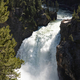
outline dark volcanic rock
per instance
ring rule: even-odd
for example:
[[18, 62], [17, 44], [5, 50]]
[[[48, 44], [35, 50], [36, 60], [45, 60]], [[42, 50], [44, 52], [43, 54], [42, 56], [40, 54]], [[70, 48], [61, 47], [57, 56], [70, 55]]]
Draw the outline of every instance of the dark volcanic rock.
[[57, 52], [56, 57], [58, 66], [58, 70], [59, 80], [80, 80], [80, 21], [78, 20], [73, 19], [69, 20], [64, 20], [62, 21], [60, 26], [61, 30], [60, 32], [61, 36], [61, 40], [59, 45], [57, 47]]

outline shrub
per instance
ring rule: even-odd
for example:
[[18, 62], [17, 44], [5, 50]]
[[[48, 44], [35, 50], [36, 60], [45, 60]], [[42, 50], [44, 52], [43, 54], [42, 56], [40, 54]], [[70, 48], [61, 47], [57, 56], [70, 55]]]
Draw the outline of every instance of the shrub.
[[72, 34], [69, 36], [69, 40], [73, 42], [74, 42], [74, 40]]

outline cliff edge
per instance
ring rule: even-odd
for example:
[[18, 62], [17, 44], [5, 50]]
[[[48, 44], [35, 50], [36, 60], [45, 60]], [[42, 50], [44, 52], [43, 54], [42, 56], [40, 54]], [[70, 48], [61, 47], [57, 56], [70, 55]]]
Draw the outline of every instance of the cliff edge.
[[61, 31], [60, 29], [61, 39], [60, 43], [57, 47], [57, 51], [56, 56], [58, 68], [57, 67], [58, 71], [59, 80], [80, 80], [80, 19], [79, 18], [77, 19], [72, 18], [72, 19], [63, 20], [61, 23], [60, 27]]

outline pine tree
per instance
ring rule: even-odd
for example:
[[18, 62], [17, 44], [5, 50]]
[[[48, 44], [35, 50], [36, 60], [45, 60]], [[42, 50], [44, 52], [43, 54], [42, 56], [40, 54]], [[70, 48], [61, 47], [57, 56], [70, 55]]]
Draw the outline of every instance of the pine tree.
[[9, 15], [9, 11], [7, 11], [8, 6], [4, 6], [8, 4], [9, 0], [7, 0], [5, 3], [4, 0], [0, 0], [0, 23], [5, 23], [3, 22], [7, 21]]
[[[19, 60], [21, 59], [15, 57], [15, 53], [14, 48], [16, 46], [16, 42], [15, 41], [13, 37], [12, 39], [12, 35], [9, 34], [10, 32], [9, 26], [5, 27], [7, 28], [4, 27], [0, 28], [0, 80], [12, 80], [12, 79], [16, 80], [18, 76], [18, 74], [13, 70], [16, 69], [20, 68], [22, 63], [23, 63], [23, 60]], [[3, 1], [5, 0], [1, 0], [0, 3], [0, 23], [5, 23], [3, 22], [7, 21], [9, 15], [9, 11], [7, 11], [7, 9], [8, 7], [4, 5], [7, 5], [9, 3], [8, 0], [5, 2]]]
[[77, 13], [76, 13], [74, 9], [74, 13], [72, 15], [74, 20], [76, 20], [80, 19], [80, 6], [78, 6]]
[[[9, 26], [8, 26], [5, 28], [6, 27], [0, 28], [0, 80], [10, 80], [8, 79], [13, 78], [17, 79], [17, 73], [13, 70], [19, 68], [20, 68], [23, 61], [18, 58], [15, 57], [15, 53], [14, 48], [16, 45], [16, 43], [13, 37], [12, 39], [12, 35], [9, 34], [10, 32]], [[8, 77], [11, 75], [13, 75], [13, 77]]]
[[35, 6], [37, 11], [41, 10], [41, 3], [42, 5], [41, 0], [35, 0]]
[[59, 4], [58, 4], [57, 0], [55, 2], [56, 12], [57, 12], [59, 8]]
[[76, 13], [74, 9], [74, 13], [72, 15], [74, 19], [76, 17]]
[[10, 11], [15, 7], [15, 0], [9, 0], [9, 2], [8, 7]]
[[80, 13], [80, 6], [79, 4], [77, 11], [77, 13]]

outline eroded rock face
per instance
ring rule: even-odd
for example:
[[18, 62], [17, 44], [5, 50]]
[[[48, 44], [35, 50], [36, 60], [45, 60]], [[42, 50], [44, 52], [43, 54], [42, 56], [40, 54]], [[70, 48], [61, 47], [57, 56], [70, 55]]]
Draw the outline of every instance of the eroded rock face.
[[61, 36], [61, 40], [59, 45], [57, 47], [56, 59], [57, 59], [58, 70], [59, 80], [80, 80], [80, 24], [79, 20], [75, 20], [71, 19], [72, 20], [64, 20], [62, 21], [60, 26], [61, 30], [60, 32]]
[[56, 20], [57, 18], [57, 13], [55, 12], [49, 12], [49, 15], [45, 14], [45, 12], [44, 12], [39, 16], [41, 17], [37, 19], [37, 22], [38, 26], [45, 26], [52, 20]]
[[74, 75], [72, 71], [73, 65], [72, 66], [73, 60], [73, 59], [69, 51], [69, 48], [70, 44], [68, 42], [64, 41], [62, 42], [61, 43], [61, 44], [57, 46], [57, 55], [55, 56], [57, 56], [58, 70], [59, 79], [62, 80], [75, 80]]

